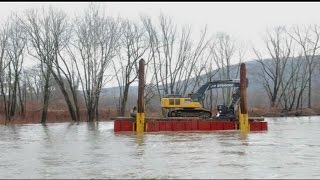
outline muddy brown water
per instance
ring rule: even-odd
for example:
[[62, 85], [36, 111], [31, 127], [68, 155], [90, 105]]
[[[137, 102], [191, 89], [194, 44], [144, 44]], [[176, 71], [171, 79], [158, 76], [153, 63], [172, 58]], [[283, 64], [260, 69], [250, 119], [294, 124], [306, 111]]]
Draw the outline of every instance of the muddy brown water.
[[114, 179], [123, 178], [127, 179], [136, 178], [168, 179], [223, 178], [261, 178], [265, 179], [280, 178], [293, 178], [320, 179], [320, 117], [293, 117], [288, 118], [267, 118], [269, 131], [263, 132], [252, 132], [246, 135], [236, 131], [196, 132], [189, 133], [179, 132], [146, 133], [141, 137], [137, 137], [135, 133], [113, 133], [113, 122], [85, 123], [59, 123], [43, 126], [39, 124], [27, 125], [16, 125], [0, 126], [0, 178], [4, 179], [13, 178], [39, 178], [54, 179], [61, 178], [90, 179], [109, 178]]

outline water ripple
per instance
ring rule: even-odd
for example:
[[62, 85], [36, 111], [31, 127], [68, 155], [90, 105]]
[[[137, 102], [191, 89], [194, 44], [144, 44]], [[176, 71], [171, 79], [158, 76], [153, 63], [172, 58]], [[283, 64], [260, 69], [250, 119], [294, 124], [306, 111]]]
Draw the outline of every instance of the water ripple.
[[83, 123], [58, 123], [45, 126], [39, 125], [22, 125], [0, 126], [0, 178], [45, 178], [54, 179], [59, 178], [84, 179], [185, 179], [246, 178], [264, 179], [295, 178], [320, 178], [320, 168], [317, 164], [320, 160], [320, 144], [319, 117], [302, 117], [300, 118], [268, 118], [269, 130], [265, 132], [253, 132], [245, 136], [236, 131], [228, 131], [180, 133], [174, 132], [147, 133], [142, 137], [137, 137], [135, 133], [113, 133], [113, 122]]

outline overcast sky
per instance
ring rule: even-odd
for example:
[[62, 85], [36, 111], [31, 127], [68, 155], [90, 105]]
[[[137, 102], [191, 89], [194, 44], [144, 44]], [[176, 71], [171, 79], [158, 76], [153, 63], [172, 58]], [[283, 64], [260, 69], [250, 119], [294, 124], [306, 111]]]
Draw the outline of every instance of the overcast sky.
[[[207, 24], [209, 33], [213, 35], [217, 32], [226, 32], [248, 47], [246, 58], [248, 60], [254, 59], [255, 55], [251, 53], [250, 49], [253, 45], [259, 49], [263, 48], [263, 43], [262, 38], [267, 28], [274, 27], [280, 25], [296, 25], [320, 24], [320, 2], [310, 2], [306, 3], [298, 2], [279, 3], [275, 2], [170, 2], [100, 2], [105, 8], [108, 15], [126, 17], [132, 19], [139, 19], [139, 15], [148, 15], [156, 18], [161, 13], [172, 17], [174, 21], [179, 25], [191, 25], [195, 34], [199, 32]], [[69, 2], [65, 3], [61, 2], [15, 2], [11, 3], [7, 2], [0, 2], [0, 16], [1, 20], [5, 20], [12, 11], [20, 13], [29, 8], [39, 8], [50, 5], [62, 9], [70, 15], [81, 14], [87, 6], [89, 2]]]

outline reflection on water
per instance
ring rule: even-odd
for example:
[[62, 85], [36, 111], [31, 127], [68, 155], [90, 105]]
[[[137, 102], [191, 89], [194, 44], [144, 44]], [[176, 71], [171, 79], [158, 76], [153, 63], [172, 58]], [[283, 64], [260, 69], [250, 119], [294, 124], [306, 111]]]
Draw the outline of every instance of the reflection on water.
[[269, 126], [268, 132], [252, 132], [248, 134], [235, 131], [197, 132], [188, 133], [176, 132], [146, 133], [140, 137], [130, 132], [114, 134], [113, 129], [113, 122], [79, 123], [66, 123], [42, 125], [16, 125], [0, 126], [0, 178], [106, 178], [148, 178], [157, 179], [180, 178], [186, 179], [203, 178], [307, 178], [320, 178], [320, 140], [320, 117], [304, 117], [302, 118], [271, 118], [267, 119]]

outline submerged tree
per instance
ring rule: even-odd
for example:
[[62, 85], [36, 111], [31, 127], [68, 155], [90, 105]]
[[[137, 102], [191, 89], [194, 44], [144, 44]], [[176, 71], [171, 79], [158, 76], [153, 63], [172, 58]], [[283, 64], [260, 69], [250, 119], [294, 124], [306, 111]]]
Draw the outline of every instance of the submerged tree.
[[36, 10], [32, 9], [26, 12], [27, 20], [25, 26], [29, 36], [30, 47], [29, 52], [30, 55], [39, 60], [44, 82], [43, 93], [43, 110], [41, 119], [41, 123], [45, 123], [47, 118], [47, 110], [49, 105], [50, 89], [50, 79], [54, 78], [60, 89], [64, 97], [72, 120], [79, 122], [80, 118], [76, 91], [77, 89], [77, 83], [74, 79], [74, 72], [70, 68], [72, 67], [66, 61], [61, 52], [67, 47], [70, 37], [70, 27], [65, 13], [61, 11], [50, 8], [47, 12], [44, 8], [42, 14], [39, 14]]
[[[83, 16], [77, 18], [75, 25], [75, 36], [74, 48], [77, 49], [73, 53], [73, 57], [82, 89], [87, 111], [87, 120], [90, 121], [98, 120], [98, 108], [101, 89], [109, 79], [106, 78], [106, 71], [112, 60], [116, 55], [117, 49], [119, 47], [120, 29], [120, 21], [110, 17], [106, 17], [99, 8], [93, 4], [91, 4]], [[76, 55], [76, 53], [80, 54], [79, 60]]]
[[8, 66], [8, 62], [6, 50], [8, 42], [9, 32], [9, 26], [7, 21], [1, 28], [0, 31], [0, 86], [1, 104], [4, 110], [6, 122], [9, 118], [7, 112], [8, 112], [7, 101], [7, 90], [6, 77], [5, 70], [6, 70]]
[[20, 106], [20, 112], [23, 116], [25, 109], [24, 111], [24, 106], [22, 98], [21, 89], [21, 71], [22, 71], [27, 39], [26, 38], [26, 33], [24, 30], [23, 25], [20, 19], [19, 19], [15, 13], [11, 18], [11, 23], [9, 31], [8, 44], [7, 48], [8, 62], [8, 71], [7, 75], [8, 95], [7, 105], [8, 109], [8, 115], [9, 119], [15, 115], [17, 110], [17, 107]]

